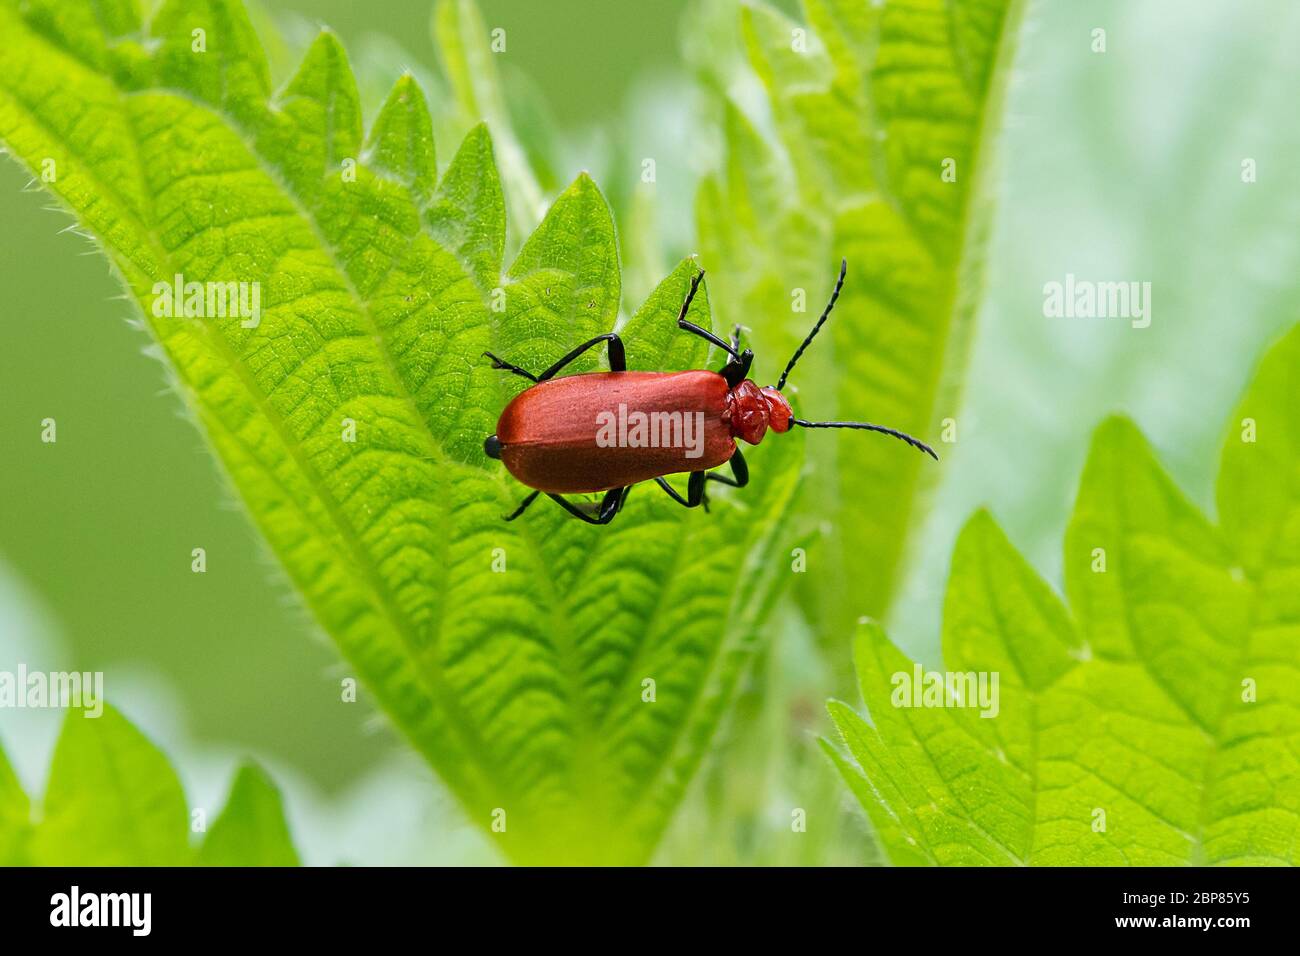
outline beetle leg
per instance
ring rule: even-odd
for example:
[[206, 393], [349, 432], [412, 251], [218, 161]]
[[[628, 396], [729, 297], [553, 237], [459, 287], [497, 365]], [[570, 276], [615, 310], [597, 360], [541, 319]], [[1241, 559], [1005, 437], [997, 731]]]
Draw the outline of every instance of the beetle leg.
[[706, 491], [706, 481], [715, 481], [732, 487], [743, 488], [749, 483], [749, 473], [747, 464], [738, 447], [729, 462], [734, 477], [729, 477], [713, 472], [696, 471], [690, 474], [687, 497], [683, 498], [663, 477], [653, 479], [673, 500], [687, 508], [703, 507], [708, 512], [708, 497]]
[[505, 521], [512, 521], [519, 517], [536, 499], [540, 493], [539, 491], [532, 491], [513, 512], [503, 517]]
[[679, 311], [678, 322], [680, 326], [685, 319], [691, 304], [705, 275], [704, 271], [702, 269], [693, 276], [689, 289], [682, 306]]
[[704, 271], [700, 270], [693, 278], [688, 292], [679, 313], [677, 321], [679, 328], [704, 339], [714, 346], [727, 352], [735, 359], [740, 360], [734, 344], [727, 343], [711, 332], [687, 320], [687, 316], [690, 306], [704, 276]]
[[708, 473], [707, 480], [715, 481], [732, 487], [741, 488], [745, 487], [749, 481], [749, 473], [747, 464], [739, 448], [737, 448], [729, 461], [732, 473], [734, 477], [730, 478], [716, 473]]
[[608, 524], [621, 511], [630, 492], [631, 485], [609, 490], [602, 501], [597, 522], [599, 524]]
[[733, 389], [748, 376], [753, 359], [752, 350], [746, 348], [740, 355], [732, 358], [726, 364], [719, 372], [726, 379], [729, 386]]
[[618, 334], [610, 332], [596, 337], [574, 349], [545, 371], [537, 379], [538, 383], [547, 381], [586, 351], [603, 342], [608, 342], [608, 354], [610, 370], [616, 372], [626, 371], [626, 363], [624, 347]]
[[706, 485], [708, 473], [701, 471], [692, 474], [688, 489], [688, 499], [703, 507], [705, 512], [709, 514], [709, 505]]
[[676, 502], [687, 508], [693, 508], [703, 505], [707, 512], [707, 502], [704, 494], [705, 472], [697, 471], [690, 474], [688, 485], [687, 497], [683, 498], [662, 476], [653, 480]]
[[731, 361], [739, 361], [740, 356], [735, 351], [731, 345], [713, 333], [689, 321], [683, 317], [678, 319], [678, 325], [681, 329], [704, 339], [714, 346], [726, 352], [732, 357]]
[[658, 477], [653, 480], [666, 492], [670, 498], [685, 507], [691, 507], [685, 499], [662, 477]]
[[590, 340], [574, 349], [537, 377], [531, 373], [488, 352], [481, 353], [492, 360], [494, 368], [508, 371], [526, 378], [535, 383], [539, 383], [553, 378], [556, 374], [586, 351], [602, 342], [608, 342], [608, 351], [610, 370], [617, 372], [626, 371], [625, 349], [617, 333], [606, 333]]
[[493, 354], [485, 351], [482, 355], [491, 359], [495, 369], [506, 370], [526, 378], [535, 383], [540, 380], [531, 373], [513, 364], [506, 362]]
[[560, 495], [547, 492], [548, 496], [572, 515], [587, 523], [595, 525], [604, 525], [610, 523], [621, 509], [630, 490], [630, 485], [625, 487], [612, 489], [606, 493], [599, 509], [598, 515], [594, 517], [590, 514]]
[[704, 339], [716, 347], [726, 352], [730, 357], [719, 373], [725, 377], [729, 386], [733, 388], [748, 376], [753, 359], [753, 351], [747, 348], [742, 352], [737, 353], [738, 335], [736, 345], [723, 340], [716, 335], [684, 319], [679, 317], [678, 324], [680, 328]]

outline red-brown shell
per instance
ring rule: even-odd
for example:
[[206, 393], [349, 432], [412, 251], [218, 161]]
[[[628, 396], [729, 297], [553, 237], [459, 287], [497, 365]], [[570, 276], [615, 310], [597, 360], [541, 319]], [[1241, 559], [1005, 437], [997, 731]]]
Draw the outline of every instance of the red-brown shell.
[[[721, 374], [703, 370], [672, 373], [646, 372], [615, 372], [580, 374], [548, 381], [525, 390], [509, 403], [499, 418], [495, 436], [499, 443], [501, 459], [512, 475], [528, 486], [551, 493], [595, 493], [671, 474], [713, 469], [729, 460], [735, 451], [735, 438], [758, 445], [769, 428], [778, 433], [788, 431], [793, 417], [789, 404], [774, 387], [760, 388], [748, 379], [731, 389]], [[650, 415], [663, 412], [701, 415], [702, 432], [699, 456], [687, 456], [682, 448], [606, 445], [598, 438], [600, 417], [620, 407]]]
[[[594, 493], [676, 473], [712, 469], [730, 460], [736, 445], [723, 415], [728, 388], [726, 380], [716, 372], [700, 370], [672, 373], [648, 372], [613, 372], [580, 374], [551, 380], [522, 391], [502, 412], [495, 431], [501, 445], [501, 459], [512, 475], [530, 487], [553, 493]], [[702, 413], [703, 432], [700, 457], [687, 457], [682, 448], [601, 446], [597, 439], [597, 416], [617, 410], [622, 403], [629, 411]]]

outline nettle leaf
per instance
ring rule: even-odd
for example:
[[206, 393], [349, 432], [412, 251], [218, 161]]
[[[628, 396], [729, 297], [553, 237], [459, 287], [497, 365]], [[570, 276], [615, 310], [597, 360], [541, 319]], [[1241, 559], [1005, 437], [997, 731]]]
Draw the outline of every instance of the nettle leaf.
[[[120, 713], [107, 704], [96, 718], [74, 709], [68, 713], [55, 749], [45, 795], [34, 823], [26, 795], [0, 755], [0, 863], [51, 866], [175, 866], [195, 863], [195, 849], [190, 845], [191, 813], [176, 774], [166, 756]], [[217, 865], [298, 865], [275, 787], [262, 774], [250, 780], [246, 767], [235, 780], [229, 805], [198, 851], [200, 861]]]
[[461, 129], [485, 120], [496, 133], [496, 148], [510, 214], [508, 221], [513, 248], [527, 238], [545, 213], [546, 205], [544, 195], [523, 147], [513, 132], [492, 45], [508, 42], [503, 28], [493, 36], [473, 0], [438, 0], [433, 11], [433, 38], [454, 97], [452, 105]]
[[999, 675], [997, 716], [982, 718], [979, 708], [895, 707], [896, 675], [913, 676], [913, 664], [871, 623], [856, 638], [856, 663], [871, 722], [836, 700], [829, 707], [849, 755], [824, 746], [864, 806], [894, 863], [1099, 865], [1296, 864], [1300, 827], [1300, 436], [1293, 419], [1300, 402], [1300, 332], [1298, 327], [1267, 355], [1230, 425], [1217, 488], [1223, 528], [1211, 525], [1173, 484], [1136, 428], [1124, 419], [1109, 420], [1096, 433], [1066, 539], [1066, 587], [1074, 618], [984, 512], [972, 518], [957, 543], [944, 610], [943, 665], [955, 672]]
[[[142, 309], [146, 326], [243, 502], [307, 603], [377, 703], [436, 769], [472, 819], [516, 861], [636, 862], [647, 859], [733, 695], [786, 565], [784, 524], [803, 454], [799, 438], [767, 443], [749, 456], [754, 480], [744, 494], [714, 493], [712, 514], [682, 509], [652, 484], [635, 490], [613, 527], [589, 528], [543, 499], [515, 523], [501, 520], [528, 493], [482, 452], [502, 407], [525, 383], [488, 365], [485, 348], [535, 372], [616, 323], [621, 286], [615, 229], [605, 198], [584, 174], [559, 196], [507, 268], [505, 202], [486, 127], [472, 128], [440, 181], [420, 93], [411, 77], [401, 77], [366, 136], [345, 52], [329, 33], [321, 34], [284, 90], [267, 92], [263, 59], [238, 3], [169, 4], [152, 20], [78, 38], [52, 31], [0, 0], [0, 140], [31, 170], [53, 156], [60, 173], [46, 185], [99, 241]], [[633, 317], [627, 348], [632, 367], [685, 368], [703, 357], [694, 336], [667, 336], [692, 266], [683, 262]], [[178, 274], [187, 283], [244, 283], [261, 291], [258, 321], [159, 308]], [[104, 68], [125, 42], [152, 53], [125, 72]], [[691, 311], [696, 323], [713, 325], [704, 294]], [[592, 350], [572, 370], [600, 368], [604, 354]], [[443, 4], [443, 27], [473, 7]], [[193, 30], [206, 29], [207, 52], [195, 52]]]
[[181, 865], [189, 861], [189, 815], [181, 785], [167, 758], [119, 713], [107, 707], [99, 718], [88, 718], [78, 711], [70, 711], [56, 746], [43, 802], [41, 821], [31, 840], [31, 861], [38, 865], [72, 865], [95, 866], [130, 865], [160, 866]]
[[[724, 318], [751, 324], [764, 350], [783, 360], [807, 331], [829, 295], [840, 257], [848, 259], [848, 280], [827, 330], [793, 377], [805, 417], [880, 421], [936, 442], [944, 419], [957, 417], [958, 392], [981, 285], [996, 166], [995, 148], [1023, 14], [1023, 0], [985, 0], [961, 4], [932, 0], [868, 4], [860, 0], [804, 0], [806, 26], [759, 2], [738, 8], [750, 67], [765, 87], [777, 142], [768, 143], [734, 105], [724, 104], [725, 163], [703, 183], [696, 203], [702, 258], [718, 274], [714, 300]], [[844, 433], [819, 435], [812, 444], [815, 514], [827, 533], [804, 587], [804, 603], [824, 638], [837, 644], [858, 616], [885, 614], [897, 589], [910, 529], [916, 524], [923, 489], [937, 474], [933, 464], [890, 443]]]
[[424, 211], [426, 224], [440, 244], [456, 253], [485, 294], [495, 288], [500, 276], [505, 240], [505, 209], [501, 185], [495, 173], [491, 139], [486, 126], [481, 124], [472, 129], [453, 159], [439, 187], [434, 201]]
[[[364, 157], [369, 167], [386, 172], [404, 183], [421, 205], [427, 204], [436, 186], [436, 163], [432, 124], [424, 94], [410, 74], [400, 77], [393, 87], [372, 126], [366, 142]], [[491, 148], [485, 136], [477, 136], [473, 143], [467, 142], [463, 150]], [[467, 190], [459, 183], [453, 189], [454, 201], [473, 202], [461, 198]], [[477, 168], [481, 163], [471, 155], [469, 162], [461, 161], [461, 167]]]
[[210, 826], [197, 856], [197, 864], [207, 866], [299, 866], [300, 862], [285, 820], [279, 791], [263, 770], [250, 762], [240, 767], [232, 784], [227, 802], [221, 814]]
[[[632, 370], [653, 370], [676, 371], [710, 367], [710, 355], [713, 350], [709, 343], [696, 336], [683, 337], [676, 321], [693, 279], [699, 270], [694, 260], [689, 258], [681, 261], [668, 277], [658, 284], [642, 305], [620, 330], [620, 334], [629, 341], [637, 344], [635, 354], [628, 356], [628, 368]], [[701, 284], [692, 305], [692, 316], [710, 314], [707, 285]], [[719, 367], [725, 360], [725, 356], [716, 362]]]

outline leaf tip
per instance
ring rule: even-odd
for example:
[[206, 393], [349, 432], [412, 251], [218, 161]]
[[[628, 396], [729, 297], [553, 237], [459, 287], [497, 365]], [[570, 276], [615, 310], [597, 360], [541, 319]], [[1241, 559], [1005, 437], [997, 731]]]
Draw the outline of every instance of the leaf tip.
[[333, 67], [347, 63], [346, 51], [339, 36], [327, 25], [320, 25], [308, 48], [303, 60], [303, 67], [322, 61]]
[[1108, 439], [1142, 437], [1141, 431], [1133, 420], [1128, 416], [1122, 413], [1112, 413], [1104, 418], [1098, 425], [1094, 431], [1094, 440], [1104, 437]]
[[477, 149], [489, 152], [493, 151], [493, 141], [488, 123], [484, 120], [480, 120], [470, 128], [464, 139], [464, 144], [471, 144]]
[[837, 722], [837, 716], [842, 715], [846, 712], [851, 712], [852, 708], [848, 703], [836, 697], [827, 698], [826, 704], [827, 712], [831, 716], [832, 720]]
[[988, 506], [984, 505], [976, 509], [966, 521], [958, 535], [959, 542], [968, 536], [975, 536], [984, 537], [990, 534], [1000, 533], [1001, 529]]
[[408, 102], [409, 97], [417, 97], [421, 100], [425, 99], [414, 75], [409, 69], [405, 69], [398, 76], [394, 83], [393, 90], [390, 96], [396, 96], [403, 102]]

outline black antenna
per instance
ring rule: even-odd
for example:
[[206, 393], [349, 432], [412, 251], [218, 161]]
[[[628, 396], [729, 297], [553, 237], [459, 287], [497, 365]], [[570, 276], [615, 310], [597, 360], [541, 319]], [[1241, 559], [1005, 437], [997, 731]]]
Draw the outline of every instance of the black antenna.
[[799, 359], [810, 344], [828, 318], [841, 291], [846, 276], [847, 264], [846, 260], [842, 259], [840, 272], [834, 289], [828, 304], [813, 328], [794, 354], [781, 375], [776, 387], [779, 392], [784, 386], [790, 373]]
[[808, 428], [843, 428], [865, 430], [878, 432], [895, 437], [922, 451], [938, 461], [938, 456], [930, 446], [903, 432], [887, 427], [875, 424], [855, 422], [813, 422], [797, 419], [791, 419], [792, 424]]

